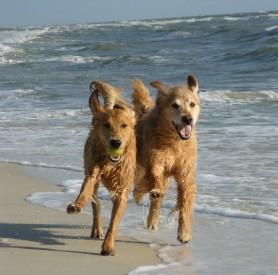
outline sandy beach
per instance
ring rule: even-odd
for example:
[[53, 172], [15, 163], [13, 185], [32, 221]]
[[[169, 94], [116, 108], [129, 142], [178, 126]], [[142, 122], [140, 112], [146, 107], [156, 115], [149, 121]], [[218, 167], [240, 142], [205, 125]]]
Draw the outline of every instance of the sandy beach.
[[1, 274], [9, 275], [16, 274], [102, 274], [125, 274], [129, 271], [141, 265], [151, 265], [159, 263], [155, 250], [149, 247], [148, 243], [141, 243], [130, 238], [119, 236], [116, 245], [116, 257], [104, 257], [99, 255], [102, 242], [88, 238], [90, 231], [90, 216], [86, 215], [76, 215], [73, 217], [61, 211], [57, 211], [44, 207], [32, 204], [26, 201], [26, 197], [34, 192], [43, 191], [58, 191], [59, 188], [44, 181], [36, 178], [25, 175], [18, 166], [7, 164], [0, 164], [1, 207], [0, 214], [1, 218], [0, 231], [0, 258]]
[[[155, 13], [153, 20], [135, 18], [128, 12], [129, 20], [117, 20], [115, 11], [111, 5], [112, 17], [96, 22], [94, 16], [102, 17], [109, 13], [101, 13], [94, 1], [75, 1], [78, 8], [88, 2], [96, 8], [85, 8], [91, 15], [75, 23], [72, 15], [83, 15], [70, 4], [55, 3], [56, 15], [69, 17], [69, 23], [55, 24], [53, 5], [47, 1], [29, 1], [34, 4], [18, 6], [9, 1], [2, 5], [0, 20], [4, 21], [0, 28], [0, 264], [0, 275], [21, 274], [52, 274], [207, 275], [278, 275], [278, 269], [278, 111], [278, 0], [269, 10], [265, 1], [260, 1], [263, 9], [242, 2], [242, 7], [230, 1], [230, 6], [225, 3], [226, 12], [217, 12], [216, 5], [210, 5], [214, 12], [210, 15], [204, 0], [199, 10], [186, 16], [187, 9], [178, 9], [171, 1], [169, 12], [174, 8], [182, 14], [165, 17], [166, 6], [161, 4], [154, 9], [140, 9], [144, 14]], [[187, 74], [195, 74], [200, 85], [201, 113], [197, 126], [198, 146], [197, 193], [193, 221], [193, 240], [184, 246], [177, 241], [178, 212], [169, 214], [176, 204], [177, 184], [173, 178], [164, 197], [157, 231], [149, 231], [146, 226], [150, 203], [148, 194], [138, 206], [130, 192], [127, 209], [120, 224], [115, 257], [99, 257], [102, 241], [89, 239], [93, 211], [90, 204], [78, 215], [69, 216], [64, 211], [79, 193], [84, 178], [83, 159], [84, 145], [91, 127], [92, 115], [88, 103], [90, 92], [89, 85], [94, 80], [100, 79], [122, 89], [124, 98], [131, 102], [131, 81], [140, 77], [148, 87], [153, 99], [157, 99], [157, 91], [149, 84], [157, 79], [171, 87], [184, 83]], [[101, 202], [101, 213], [105, 230], [109, 222], [112, 204], [110, 194], [103, 185], [97, 191]], [[40, 16], [28, 16], [37, 6], [50, 13], [45, 24]], [[132, 5], [118, 6], [123, 13], [129, 8], [136, 13], [141, 12]], [[17, 22], [24, 14], [24, 8], [28, 9], [26, 19], [35, 20], [35, 25], [28, 20]], [[254, 12], [243, 13], [248, 6]], [[190, 5], [185, 1], [178, 1], [183, 5]], [[235, 8], [240, 13], [232, 13]]]
[[[141, 242], [129, 237], [119, 235], [116, 245], [116, 257], [104, 257], [99, 255], [102, 241], [93, 240], [89, 237], [92, 216], [87, 214], [69, 215], [62, 211], [53, 209], [28, 202], [26, 198], [37, 192], [53, 192], [53, 196], [62, 189], [51, 181], [51, 169], [42, 177], [33, 176], [42, 173], [34, 169], [31, 174], [26, 167], [9, 164], [0, 164], [1, 207], [0, 214], [1, 219], [0, 228], [0, 259], [1, 273], [6, 275], [21, 274], [75, 274], [130, 274], [192, 274], [275, 274], [278, 269], [277, 262], [277, 224], [248, 219], [240, 219], [195, 213], [193, 230], [195, 239], [188, 245], [171, 244], [175, 239], [176, 226], [171, 227], [166, 230], [161, 228], [155, 233], [151, 233], [143, 227], [139, 230], [134, 228], [135, 234], [137, 231], [138, 239], [145, 239], [147, 235], [155, 237], [162, 232], [165, 240], [158, 240], [155, 249], [146, 242]], [[50, 181], [45, 180], [49, 174]]]

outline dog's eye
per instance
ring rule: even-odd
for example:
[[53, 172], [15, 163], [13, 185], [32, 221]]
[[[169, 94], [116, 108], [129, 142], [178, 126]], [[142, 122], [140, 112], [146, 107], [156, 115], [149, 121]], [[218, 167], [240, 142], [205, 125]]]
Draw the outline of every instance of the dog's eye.
[[125, 109], [123, 107], [118, 104], [115, 104], [113, 107], [113, 109]]
[[196, 104], [193, 102], [191, 102], [190, 105], [190, 107], [193, 107], [191, 108], [195, 107]]
[[171, 105], [174, 109], [178, 109], [179, 107], [180, 106], [176, 103], [174, 103]]
[[127, 124], [122, 124], [121, 126], [122, 128], [126, 128], [127, 126]]
[[105, 128], [109, 129], [111, 127], [109, 123], [105, 123], [104, 126]]

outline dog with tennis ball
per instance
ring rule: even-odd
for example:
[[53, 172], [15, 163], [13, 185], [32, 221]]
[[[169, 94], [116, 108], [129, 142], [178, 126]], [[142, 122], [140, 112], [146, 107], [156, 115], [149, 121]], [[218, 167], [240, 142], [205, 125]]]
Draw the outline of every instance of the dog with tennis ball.
[[[135, 112], [130, 108], [125, 100], [120, 95], [119, 89], [103, 81], [93, 81], [90, 86], [92, 93], [89, 100], [89, 105], [93, 115], [92, 124], [92, 128], [90, 132], [84, 148], [84, 166], [85, 178], [79, 194], [74, 203], [71, 203], [67, 208], [67, 213], [79, 213], [86, 205], [89, 200], [92, 199], [93, 217], [93, 224], [91, 234], [91, 238], [103, 239], [103, 231], [100, 214], [100, 205], [97, 194], [99, 185], [102, 184], [109, 190], [112, 198], [113, 206], [110, 223], [103, 242], [101, 253], [103, 255], [115, 255], [115, 240], [119, 224], [124, 214], [128, 199], [128, 195], [131, 190], [136, 163]], [[100, 104], [99, 94], [103, 96], [104, 104]]]

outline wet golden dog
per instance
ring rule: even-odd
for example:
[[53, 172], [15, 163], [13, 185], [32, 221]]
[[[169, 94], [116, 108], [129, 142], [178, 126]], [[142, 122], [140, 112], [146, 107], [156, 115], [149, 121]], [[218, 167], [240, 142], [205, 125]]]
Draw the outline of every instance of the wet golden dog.
[[[103, 255], [114, 255], [115, 251], [114, 244], [119, 224], [123, 216], [127, 203], [128, 195], [131, 190], [136, 162], [135, 115], [134, 111], [129, 108], [124, 100], [119, 95], [118, 89], [102, 81], [96, 81], [91, 84], [92, 93], [89, 101], [89, 105], [93, 115], [92, 127], [84, 149], [84, 160], [85, 178], [78, 197], [75, 202], [69, 205], [67, 209], [67, 213], [77, 213], [81, 211], [90, 199], [92, 199], [93, 217], [93, 224], [91, 234], [91, 238], [103, 238], [103, 230], [100, 215], [100, 206], [97, 194], [98, 187], [101, 183], [110, 191], [113, 203], [113, 207], [111, 217], [110, 224], [103, 243], [101, 253]], [[98, 96], [100, 92], [104, 98], [104, 107], [100, 102]]]
[[140, 79], [133, 82], [133, 102], [137, 117], [137, 164], [135, 180], [134, 196], [136, 203], [140, 202], [144, 194], [149, 192], [151, 201], [150, 209], [147, 222], [149, 229], [156, 229], [158, 223], [160, 207], [166, 190], [168, 186], [169, 178], [173, 176], [177, 183], [177, 204], [175, 209], [179, 211], [178, 240], [183, 243], [190, 241], [192, 237], [192, 215], [196, 192], [196, 168], [197, 152], [196, 125], [200, 111], [200, 100], [198, 94], [198, 84], [197, 79], [190, 74], [187, 79], [187, 84], [170, 87], [158, 81], [152, 82], [151, 85], [157, 89], [158, 93], [155, 105], [153, 102], [146, 87]]

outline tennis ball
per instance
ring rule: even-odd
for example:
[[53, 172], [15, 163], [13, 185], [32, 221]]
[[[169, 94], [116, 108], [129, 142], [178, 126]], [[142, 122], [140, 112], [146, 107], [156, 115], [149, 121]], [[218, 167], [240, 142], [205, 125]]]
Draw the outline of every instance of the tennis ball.
[[108, 148], [108, 152], [111, 156], [115, 158], [120, 157], [123, 153], [124, 149], [119, 148], [115, 149], [117, 148], [110, 148], [112, 147]]

